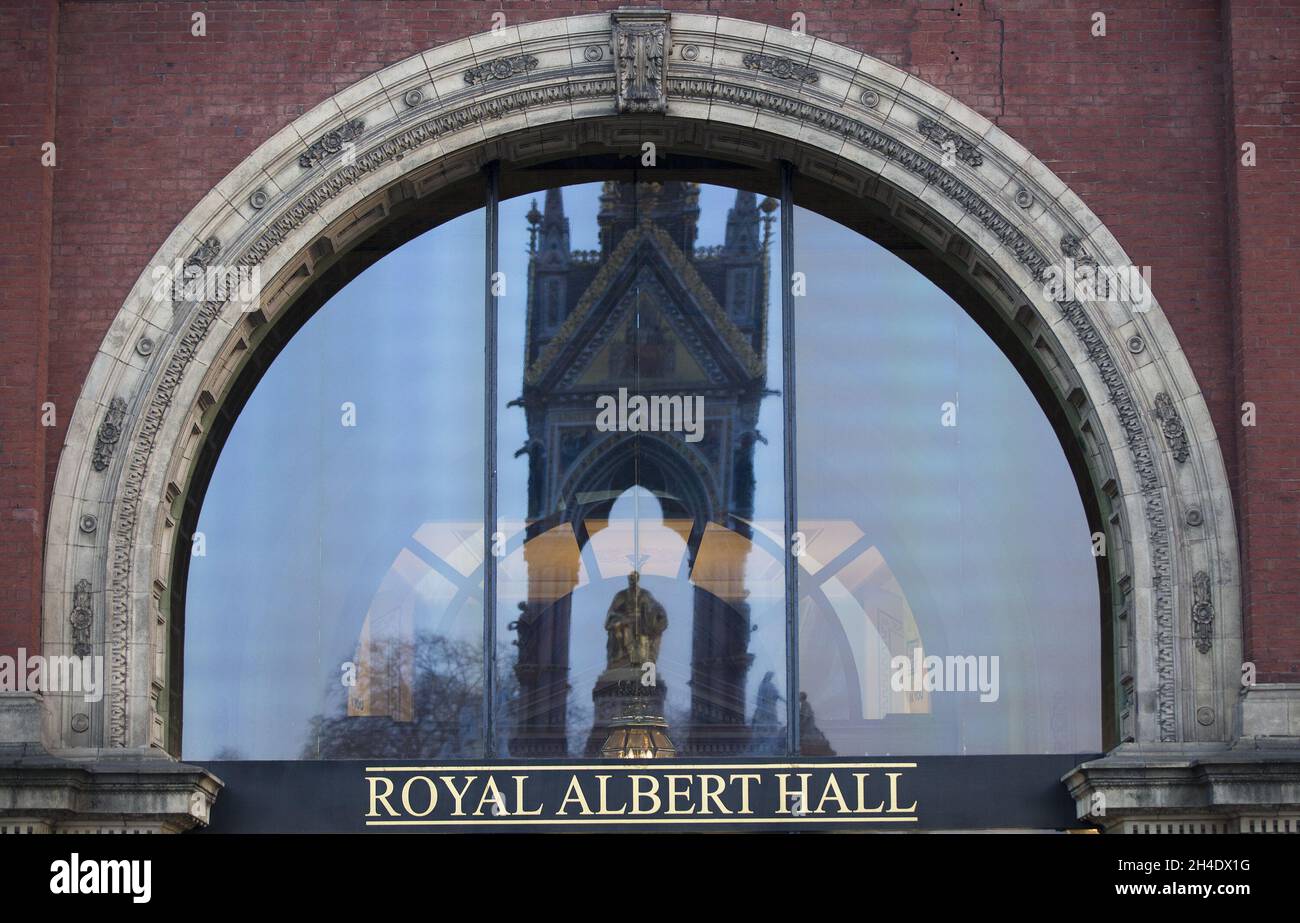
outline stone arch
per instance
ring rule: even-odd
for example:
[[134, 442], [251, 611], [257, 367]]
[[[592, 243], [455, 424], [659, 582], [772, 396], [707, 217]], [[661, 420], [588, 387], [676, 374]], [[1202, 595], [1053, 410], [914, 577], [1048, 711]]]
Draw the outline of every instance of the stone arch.
[[[1141, 745], [1232, 740], [1241, 660], [1240, 577], [1233, 510], [1220, 448], [1199, 386], [1158, 302], [1135, 311], [1135, 293], [1125, 283], [1120, 301], [1052, 300], [1042, 285], [1051, 268], [1067, 258], [1123, 267], [1133, 263], [1092, 211], [1043, 164], [984, 117], [931, 85], [859, 51], [780, 28], [708, 15], [645, 11], [554, 19], [463, 39], [399, 62], [336, 94], [274, 135], [210, 191], [175, 229], [142, 272], [106, 335], [78, 399], [56, 477], [46, 542], [43, 639], [52, 654], [89, 644], [108, 659], [108, 694], [93, 708], [72, 697], [48, 696], [46, 720], [57, 750], [103, 749], [161, 754], [158, 667], [167, 645], [166, 604], [178, 521], [199, 445], [225, 392], [258, 338], [334, 260], [385, 222], [402, 202], [444, 191], [493, 160], [540, 161], [589, 145], [638, 154], [647, 139], [663, 150], [701, 150], [742, 163], [792, 162], [802, 174], [885, 209], [986, 295], [1068, 410], [1103, 508], [1114, 587], [1112, 615], [1122, 697], [1120, 738]], [[231, 300], [177, 301], [156, 286], [158, 268], [221, 263], [260, 272], [262, 297], [252, 312]], [[624, 57], [621, 35], [631, 16], [662, 46], [662, 56]], [[650, 79], [624, 80], [623, 68], [648, 66]]]

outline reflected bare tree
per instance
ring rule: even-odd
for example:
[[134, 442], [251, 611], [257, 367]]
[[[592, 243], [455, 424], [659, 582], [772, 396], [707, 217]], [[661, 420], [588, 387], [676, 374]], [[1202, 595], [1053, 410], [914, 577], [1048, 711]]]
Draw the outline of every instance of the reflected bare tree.
[[[430, 632], [419, 632], [412, 642], [396, 639], [370, 642], [370, 663], [388, 665], [383, 672], [373, 670], [369, 680], [372, 696], [378, 684], [386, 684], [391, 696], [409, 699], [409, 708], [389, 709], [389, 714], [349, 715], [348, 696], [356, 690], [334, 683], [327, 693], [326, 712], [311, 719], [303, 752], [303, 759], [443, 758], [450, 759], [476, 756], [481, 753], [483, 694], [483, 644], [458, 641]], [[498, 696], [513, 696], [514, 679], [506, 670], [498, 674]]]

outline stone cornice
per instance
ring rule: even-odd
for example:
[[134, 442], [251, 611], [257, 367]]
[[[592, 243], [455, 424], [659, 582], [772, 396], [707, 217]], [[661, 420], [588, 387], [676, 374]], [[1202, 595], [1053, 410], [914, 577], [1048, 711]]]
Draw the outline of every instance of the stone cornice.
[[1300, 738], [1288, 744], [1265, 748], [1227, 748], [1221, 744], [1134, 749], [1123, 748], [1106, 757], [1081, 764], [1062, 778], [1079, 808], [1079, 815], [1114, 831], [1141, 829], [1142, 825], [1156, 825], [1154, 832], [1164, 832], [1170, 823], [1194, 825], [1205, 822], [1218, 825], [1211, 832], [1249, 832], [1251, 820], [1259, 822], [1279, 820], [1300, 831]]

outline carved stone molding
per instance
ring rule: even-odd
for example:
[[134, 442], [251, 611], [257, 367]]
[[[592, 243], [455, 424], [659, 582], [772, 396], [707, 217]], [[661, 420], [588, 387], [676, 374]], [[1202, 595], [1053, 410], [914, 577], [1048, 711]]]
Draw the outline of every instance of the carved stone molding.
[[221, 243], [216, 237], [211, 237], [206, 240], [184, 261], [181, 278], [172, 280], [171, 295], [174, 304], [178, 304], [184, 300], [185, 283], [213, 264], [220, 254], [222, 249]]
[[663, 113], [667, 111], [667, 59], [671, 43], [668, 13], [661, 11], [642, 11], [620, 10], [611, 14], [617, 93], [617, 110], [621, 113]]
[[955, 158], [973, 167], [980, 167], [983, 163], [983, 156], [976, 145], [957, 132], [942, 125], [931, 118], [923, 117], [918, 122], [918, 131], [934, 144], [942, 148], [951, 144]]
[[1214, 610], [1211, 597], [1211, 583], [1209, 574], [1204, 571], [1199, 571], [1194, 575], [1193, 582], [1194, 597], [1191, 615], [1191, 619], [1197, 650], [1204, 655], [1212, 649], [1213, 636]]
[[328, 131], [309, 146], [307, 151], [299, 156], [299, 166], [309, 169], [323, 162], [330, 157], [342, 151], [345, 144], [358, 138], [364, 130], [365, 124], [363, 119], [351, 119], [340, 128]]
[[1080, 265], [1096, 266], [1096, 260], [1087, 254], [1081, 240], [1074, 234], [1066, 234], [1061, 239], [1060, 244], [1061, 252]]
[[[1117, 365], [1103, 335], [1090, 318], [1084, 306], [1076, 300], [1057, 301], [1059, 310], [1074, 330], [1100, 374], [1121, 424], [1137, 475], [1148, 533], [1155, 628], [1156, 718], [1161, 742], [1178, 740], [1176, 705], [1176, 646], [1177, 628], [1174, 607], [1174, 570], [1171, 541], [1171, 526], [1160, 473], [1141, 411], [1121, 366]], [[1096, 266], [1097, 262], [1086, 250], [1078, 235], [1066, 234], [1059, 240], [1062, 253], [1080, 265]], [[1146, 347], [1139, 336], [1126, 341], [1130, 352], [1139, 353]], [[1139, 340], [1139, 349], [1133, 350], [1133, 339]]]
[[1161, 392], [1156, 395], [1154, 411], [1175, 460], [1181, 464], [1187, 461], [1190, 453], [1186, 431], [1176, 407], [1167, 393]]
[[1172, 569], [1169, 522], [1158, 469], [1151, 451], [1151, 443], [1139, 409], [1124, 375], [1107, 346], [1104, 338], [1078, 301], [1058, 301], [1058, 308], [1075, 332], [1101, 377], [1124, 431], [1126, 441], [1138, 476], [1149, 539], [1154, 597], [1157, 692], [1157, 722], [1160, 729], [1159, 739], [1166, 742], [1177, 739], [1175, 707], [1175, 634]]
[[795, 62], [788, 58], [758, 53], [745, 54], [741, 62], [746, 68], [758, 70], [779, 79], [817, 83], [820, 75], [814, 68]]
[[73, 604], [69, 619], [72, 630], [73, 652], [77, 657], [89, 657], [92, 652], [91, 634], [93, 623], [93, 607], [91, 591], [91, 582], [83, 577], [77, 583], [74, 589]]
[[974, 189], [932, 159], [916, 151], [883, 130], [855, 118], [800, 99], [764, 89], [701, 78], [676, 78], [669, 81], [672, 97], [746, 106], [812, 126], [832, 134], [843, 136], [857, 145], [890, 160], [934, 186], [998, 237], [1038, 281], [1043, 281], [1051, 263], [1019, 228]]
[[185, 267], [206, 267], [212, 264], [220, 254], [222, 246], [218, 239], [210, 237], [185, 261]]
[[467, 70], [464, 75], [465, 82], [470, 85], [505, 80], [518, 75], [528, 73], [538, 66], [539, 59], [529, 53], [499, 58]]
[[125, 399], [114, 396], [97, 431], [92, 465], [95, 471], [103, 471], [108, 468], [114, 451], [121, 437], [127, 407]]

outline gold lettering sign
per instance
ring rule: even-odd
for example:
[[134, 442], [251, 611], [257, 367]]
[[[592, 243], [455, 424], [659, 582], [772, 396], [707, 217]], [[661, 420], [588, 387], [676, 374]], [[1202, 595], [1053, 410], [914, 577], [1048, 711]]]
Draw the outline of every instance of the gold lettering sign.
[[368, 827], [453, 826], [731, 824], [822, 824], [905, 825], [918, 822], [918, 801], [907, 796], [910, 762], [859, 762], [687, 764], [671, 763], [396, 766], [366, 768], [364, 819]]

